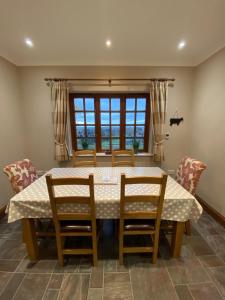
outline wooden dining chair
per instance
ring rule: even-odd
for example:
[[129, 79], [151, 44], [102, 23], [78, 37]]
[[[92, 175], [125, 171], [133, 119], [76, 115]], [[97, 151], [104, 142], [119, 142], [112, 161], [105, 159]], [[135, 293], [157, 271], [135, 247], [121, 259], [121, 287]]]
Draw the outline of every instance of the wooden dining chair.
[[74, 167], [78, 167], [91, 166], [96, 167], [96, 151], [94, 150], [81, 150], [77, 151], [74, 151], [73, 154], [73, 165]]
[[[153, 253], [152, 258], [152, 263], [156, 263], [158, 252], [159, 235], [160, 229], [161, 217], [164, 200], [167, 179], [167, 175], [163, 174], [162, 177], [126, 177], [124, 173], [121, 176], [121, 188], [120, 211], [119, 245], [119, 260], [120, 264], [123, 264], [123, 258], [124, 254], [129, 253]], [[159, 195], [126, 195], [126, 187], [129, 185], [135, 185], [138, 184], [146, 184], [150, 185], [154, 184], [159, 186]], [[152, 238], [153, 246], [131, 247], [124, 246], [124, 237], [132, 235], [148, 235]], [[127, 209], [127, 205], [134, 203], [149, 203], [149, 205], [153, 205], [153, 209], [144, 211], [135, 211]]]
[[133, 167], [135, 166], [135, 162], [134, 151], [132, 150], [112, 150], [112, 165], [113, 167], [118, 166], [129, 166]]
[[[207, 165], [202, 162], [187, 156], [186, 156], [181, 159], [179, 166], [177, 170], [176, 177], [177, 182], [181, 185], [189, 192], [193, 195], [195, 196], [196, 191], [198, 183], [199, 183], [200, 177], [202, 173], [207, 167]], [[185, 230], [187, 235], [191, 235], [191, 222], [189, 219], [185, 224]]]
[[[95, 267], [97, 264], [97, 249], [96, 226], [95, 206], [94, 193], [94, 183], [93, 174], [90, 174], [88, 178], [52, 178], [52, 175], [46, 175], [46, 179], [52, 212], [56, 235], [58, 258], [60, 265], [64, 266], [64, 255], [93, 255], [93, 263]], [[70, 185], [89, 186], [89, 196], [66, 196], [60, 197], [55, 195], [55, 187], [58, 186], [72, 186]], [[92, 241], [92, 248], [85, 248], [79, 249], [71, 248], [64, 248], [65, 237], [91, 237]], [[63, 205], [70, 204], [68, 205], [74, 204], [87, 205], [88, 209], [87, 212], [63, 212], [59, 210], [59, 206], [63, 204]]]

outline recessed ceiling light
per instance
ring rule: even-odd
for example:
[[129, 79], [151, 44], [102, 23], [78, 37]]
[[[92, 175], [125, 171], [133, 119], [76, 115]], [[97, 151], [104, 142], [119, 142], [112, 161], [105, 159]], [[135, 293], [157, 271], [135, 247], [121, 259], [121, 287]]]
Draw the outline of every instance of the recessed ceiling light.
[[31, 48], [34, 46], [33, 42], [30, 38], [26, 38], [25, 41], [26, 45]]
[[178, 45], [178, 49], [180, 50], [184, 48], [186, 45], [186, 41], [182, 40]]
[[106, 46], [109, 47], [111, 46], [111, 40], [107, 39], [109, 40], [106, 40]]

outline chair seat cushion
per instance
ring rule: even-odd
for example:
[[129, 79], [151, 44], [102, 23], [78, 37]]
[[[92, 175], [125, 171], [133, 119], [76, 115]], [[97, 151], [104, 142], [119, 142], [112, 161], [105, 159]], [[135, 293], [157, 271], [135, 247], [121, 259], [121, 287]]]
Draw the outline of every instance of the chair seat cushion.
[[92, 227], [91, 226], [91, 225], [85, 222], [79, 223], [76, 221], [62, 221], [61, 224], [61, 232], [73, 231], [76, 232], [91, 232]]
[[128, 224], [124, 226], [124, 229], [129, 231], [130, 230], [154, 230], [154, 226], [147, 224]]

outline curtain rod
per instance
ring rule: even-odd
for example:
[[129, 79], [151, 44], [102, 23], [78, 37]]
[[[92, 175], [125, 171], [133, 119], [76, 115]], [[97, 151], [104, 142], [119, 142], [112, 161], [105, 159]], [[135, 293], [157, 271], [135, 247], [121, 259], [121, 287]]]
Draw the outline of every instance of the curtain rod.
[[110, 79], [88, 78], [46, 78], [43, 80], [48, 81], [99, 81], [107, 81], [109, 85], [110, 83], [111, 85], [112, 81], [162, 81], [160, 82], [169, 81], [173, 82], [176, 80], [173, 78], [126, 78], [128, 79], [122, 78], [123, 79], [117, 78]]

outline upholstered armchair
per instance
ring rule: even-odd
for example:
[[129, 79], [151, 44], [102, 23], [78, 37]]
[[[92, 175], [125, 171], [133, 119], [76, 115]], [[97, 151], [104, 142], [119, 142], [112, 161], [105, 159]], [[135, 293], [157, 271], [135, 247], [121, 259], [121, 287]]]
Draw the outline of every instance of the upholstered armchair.
[[[203, 171], [206, 169], [207, 165], [202, 162], [187, 156], [185, 156], [181, 161], [177, 170], [176, 177], [177, 182], [180, 184], [188, 191], [193, 195], [195, 195], [198, 183], [199, 183], [200, 177]], [[191, 224], [189, 219], [186, 223], [186, 233], [190, 235], [191, 233]]]
[[37, 172], [36, 170], [29, 159], [23, 159], [25, 160], [18, 161], [14, 163], [8, 165], [4, 167], [3, 171], [8, 177], [11, 183], [13, 191], [16, 193], [18, 193], [28, 186], [38, 178]]

